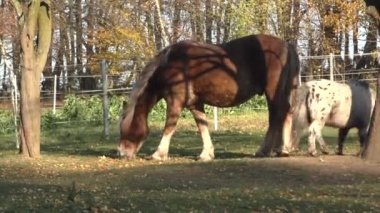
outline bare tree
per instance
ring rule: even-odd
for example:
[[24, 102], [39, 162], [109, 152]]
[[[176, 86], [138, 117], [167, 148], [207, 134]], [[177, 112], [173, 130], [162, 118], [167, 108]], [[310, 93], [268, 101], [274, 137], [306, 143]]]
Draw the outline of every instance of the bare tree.
[[12, 3], [17, 12], [20, 23], [21, 35], [22, 60], [21, 81], [21, 122], [20, 126], [21, 130], [21, 144], [20, 148], [21, 153], [29, 157], [35, 158], [40, 156], [40, 126], [41, 120], [40, 97], [40, 77], [46, 63], [50, 47], [52, 32], [51, 5], [50, 0], [32, 0], [27, 3], [23, 1], [12, 0]]

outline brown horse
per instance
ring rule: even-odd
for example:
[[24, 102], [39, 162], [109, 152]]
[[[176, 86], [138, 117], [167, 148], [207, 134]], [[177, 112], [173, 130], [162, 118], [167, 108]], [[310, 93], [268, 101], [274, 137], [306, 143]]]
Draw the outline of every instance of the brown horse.
[[241, 104], [257, 94], [261, 95], [265, 93], [269, 109], [269, 128], [259, 150], [254, 155], [261, 157], [270, 155], [272, 149], [280, 155], [283, 142], [282, 135], [286, 141], [290, 137], [291, 119], [289, 112], [290, 106], [289, 102], [291, 92], [298, 84], [299, 60], [294, 47], [280, 39], [269, 35], [252, 35], [233, 40], [227, 43], [216, 45], [207, 44], [194, 41], [182, 41], [168, 47], [159, 53], [144, 69], [138, 79], [129, 99], [129, 106], [123, 110], [120, 125], [119, 155], [133, 158], [142, 145], [148, 134], [147, 116], [151, 109], [163, 97], [167, 104], [167, 115], [162, 139], [156, 151], [152, 157], [159, 160], [167, 160], [170, 140], [175, 130], [176, 124], [182, 110], [186, 108], [190, 110], [194, 117], [203, 141], [203, 149], [199, 157], [205, 161], [214, 159], [214, 149], [208, 129], [204, 108], [204, 104], [220, 107], [231, 107]]

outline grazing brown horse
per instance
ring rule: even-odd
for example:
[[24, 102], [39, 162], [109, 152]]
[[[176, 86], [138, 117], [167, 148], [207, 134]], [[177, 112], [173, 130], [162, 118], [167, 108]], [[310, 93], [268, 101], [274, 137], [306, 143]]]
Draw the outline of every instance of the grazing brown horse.
[[257, 94], [261, 95], [265, 93], [269, 109], [269, 127], [264, 140], [255, 155], [261, 157], [270, 155], [272, 149], [280, 155], [283, 142], [282, 135], [287, 141], [290, 136], [291, 117], [288, 113], [290, 106], [289, 102], [291, 92], [298, 84], [299, 59], [294, 47], [280, 39], [269, 35], [250, 35], [219, 45], [214, 45], [191, 41], [182, 41], [168, 47], [159, 53], [143, 70], [131, 94], [129, 104], [123, 111], [120, 123], [120, 137], [118, 149], [119, 155], [133, 158], [142, 145], [148, 134], [147, 116], [154, 105], [162, 98], [167, 102], [167, 115], [162, 139], [156, 151], [152, 157], [159, 160], [167, 160], [170, 140], [175, 130], [176, 124], [182, 110], [186, 108], [190, 110], [194, 117], [203, 141], [203, 149], [199, 157], [205, 161], [214, 159], [214, 149], [208, 129], [204, 108], [205, 104], [220, 107], [231, 107], [241, 104]]

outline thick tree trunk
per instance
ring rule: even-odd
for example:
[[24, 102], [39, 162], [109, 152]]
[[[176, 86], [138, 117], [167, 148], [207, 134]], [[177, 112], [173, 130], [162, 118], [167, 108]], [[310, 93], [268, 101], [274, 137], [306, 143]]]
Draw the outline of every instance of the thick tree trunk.
[[[368, 141], [366, 142], [362, 157], [367, 160], [374, 162], [380, 162], [380, 106], [380, 71], [377, 78], [377, 96], [374, 113], [372, 117], [373, 122], [371, 124]], [[375, 19], [378, 30], [380, 33], [380, 1], [376, 0], [365, 0], [367, 7], [367, 13]]]
[[[40, 77], [43, 69], [46, 63], [51, 41], [52, 30], [51, 9], [49, 0], [32, 0], [23, 13], [18, 16], [26, 18], [20, 23], [22, 31], [21, 36], [22, 59], [21, 80], [21, 105], [20, 109], [21, 117], [20, 131], [21, 135], [21, 141], [20, 152], [26, 156], [35, 158], [40, 156], [40, 117], [41, 113], [40, 106]], [[12, 1], [16, 7], [22, 8], [21, 4], [17, 1]]]
[[380, 86], [379, 88], [380, 82], [380, 72], [378, 73], [377, 82], [377, 89], [376, 102], [374, 112], [372, 117], [372, 121], [369, 134], [369, 138], [365, 146], [365, 148], [363, 152], [363, 158], [372, 161], [376, 162], [380, 162], [380, 109], [379, 105], [380, 97]]

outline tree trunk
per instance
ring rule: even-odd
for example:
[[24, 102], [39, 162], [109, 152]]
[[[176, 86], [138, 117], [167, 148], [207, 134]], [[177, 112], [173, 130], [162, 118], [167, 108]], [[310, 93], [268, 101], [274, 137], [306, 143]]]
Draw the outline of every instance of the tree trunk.
[[155, 29], [156, 45], [158, 51], [170, 44], [169, 43], [168, 40], [165, 34], [163, 23], [161, 16], [161, 9], [159, 0], [155, 0], [155, 27], [156, 25]]
[[202, 14], [200, 14], [202, 10], [201, 9], [201, 0], [195, 0], [193, 1], [194, 5], [194, 9], [192, 13], [192, 16], [194, 16], [195, 24], [194, 22], [195, 26], [196, 34], [194, 35], [198, 41], [204, 41], [204, 31], [202, 19]]
[[[26, 156], [34, 158], [40, 156], [40, 121], [41, 117], [40, 102], [40, 77], [46, 62], [51, 41], [52, 31], [51, 9], [49, 0], [32, 0], [25, 8], [24, 12], [19, 13], [19, 17], [24, 17], [24, 20], [20, 22], [22, 31], [21, 34], [22, 62], [21, 79], [21, 122], [20, 126], [21, 140], [20, 152]], [[18, 7], [17, 11], [21, 11], [23, 7], [20, 2], [13, 0], [14, 7]]]
[[212, 43], [212, 32], [213, 20], [213, 16], [211, 0], [206, 0], [205, 5], [205, 24], [206, 42], [208, 43]]
[[380, 162], [380, 153], [379, 155], [380, 149], [380, 109], [379, 105], [380, 97], [380, 73], [379, 71], [377, 78], [377, 91], [375, 108], [373, 113], [371, 126], [369, 132], [369, 137], [367, 142], [366, 142], [362, 156], [364, 159], [376, 162]]
[[[377, 77], [377, 94], [375, 107], [374, 112], [372, 118], [373, 121], [370, 128], [369, 133], [368, 141], [366, 142], [362, 157], [367, 160], [375, 162], [380, 162], [380, 106], [379, 102], [380, 100], [380, 71]], [[377, 27], [380, 32], [380, 1], [376, 0], [365, 0], [368, 9], [367, 10], [369, 14], [375, 19]]]
[[176, 1], [174, 1], [174, 13], [172, 23], [173, 34], [172, 39], [171, 38], [172, 43], [176, 43], [180, 37], [180, 32], [181, 24], [180, 26], [181, 17], [181, 13], [180, 2]]

